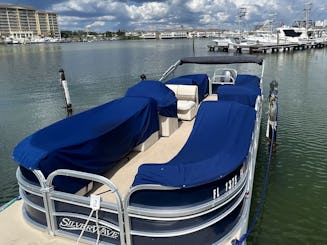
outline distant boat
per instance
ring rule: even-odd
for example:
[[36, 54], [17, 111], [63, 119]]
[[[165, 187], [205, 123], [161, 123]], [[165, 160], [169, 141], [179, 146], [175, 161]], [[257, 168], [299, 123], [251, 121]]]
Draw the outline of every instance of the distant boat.
[[157, 39], [157, 33], [155, 32], [146, 32], [145, 34], [144, 32], [141, 36], [142, 38], [147, 39]]
[[270, 45], [277, 44], [277, 35], [276, 33], [268, 32], [267, 32], [258, 31], [254, 32], [249, 35], [247, 35], [245, 39], [247, 44], [266, 45]]
[[19, 44], [19, 41], [15, 39], [8, 37], [7, 36], [4, 40], [4, 43], [7, 44]]
[[60, 42], [60, 39], [59, 38], [47, 37], [35, 37], [31, 39], [31, 43], [55, 43]]
[[236, 50], [237, 46], [241, 44], [241, 39], [237, 37], [223, 37], [221, 38], [213, 39], [211, 42], [211, 44], [207, 45], [210, 51], [210, 49], [212, 49], [217, 51], [230, 52], [230, 51], [233, 52]]
[[169, 31], [167, 32], [161, 32], [159, 35], [160, 39], [179, 39], [186, 38], [188, 37], [187, 32], [181, 31], [175, 31], [169, 32]]
[[45, 43], [46, 42], [45, 38], [40, 37], [36, 37], [31, 39], [31, 43]]
[[295, 43], [300, 45], [305, 44], [314, 44], [316, 40], [314, 39], [316, 38], [311, 38], [308, 36], [308, 32], [306, 28], [304, 27], [295, 27], [283, 26], [278, 28], [277, 27], [277, 31], [279, 43]]
[[161, 32], [159, 35], [160, 39], [173, 39], [174, 37], [174, 36], [172, 32]]

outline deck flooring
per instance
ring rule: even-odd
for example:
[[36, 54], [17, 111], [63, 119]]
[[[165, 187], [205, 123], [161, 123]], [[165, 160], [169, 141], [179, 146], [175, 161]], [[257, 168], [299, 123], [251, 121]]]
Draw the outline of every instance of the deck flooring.
[[[116, 185], [122, 197], [124, 198], [130, 189], [138, 170], [139, 166], [145, 163], [165, 163], [172, 159], [182, 148], [186, 142], [192, 130], [194, 122], [194, 118], [192, 121], [179, 121], [179, 127], [173, 134], [168, 137], [160, 137], [159, 140], [148, 149], [146, 151], [137, 153], [133, 152], [129, 155], [129, 159], [125, 159], [114, 168], [105, 175], [108, 178]], [[105, 186], [102, 186], [96, 190], [95, 194], [105, 193], [100, 195], [104, 200], [112, 202], [116, 201], [112, 193], [108, 192], [109, 188]], [[217, 100], [217, 95], [210, 95], [212, 96], [207, 96], [205, 100]]]
[[23, 217], [22, 213], [22, 209], [23, 201], [21, 200], [16, 202], [8, 208], [1, 212], [0, 219], [0, 244], [7, 245], [65, 245], [74, 244], [77, 242], [59, 237], [58, 236], [54, 237], [50, 236], [47, 232], [39, 230], [27, 223]]

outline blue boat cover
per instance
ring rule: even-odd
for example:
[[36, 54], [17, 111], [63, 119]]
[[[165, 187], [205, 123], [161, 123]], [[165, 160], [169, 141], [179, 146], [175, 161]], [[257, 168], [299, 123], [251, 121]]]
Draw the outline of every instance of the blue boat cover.
[[134, 180], [133, 186], [144, 184], [156, 184], [164, 186], [179, 187], [193, 187], [221, 179], [239, 167], [246, 158], [248, 153], [255, 122], [256, 114], [255, 110], [251, 107], [236, 102], [228, 101], [206, 101], [201, 104], [194, 125], [193, 129], [186, 143], [179, 153], [174, 158], [168, 162], [163, 164], [144, 164], [140, 166], [137, 174]]
[[[110, 168], [132, 150], [137, 145], [143, 142], [153, 133], [159, 129], [159, 124], [155, 101], [148, 98], [135, 98], [130, 97], [118, 99], [97, 107], [62, 120], [40, 130], [26, 138], [17, 145], [14, 150], [13, 155], [14, 160], [22, 167], [29, 170], [41, 170], [45, 177], [57, 169], [66, 169], [77, 170], [97, 174], [101, 174]], [[64, 177], [59, 177], [55, 179], [55, 185], [57, 189], [74, 193], [82, 187], [82, 182], [75, 182]]]
[[224, 85], [218, 86], [218, 88], [217, 92], [219, 100], [227, 100], [236, 101], [240, 103], [254, 107], [256, 102], [257, 95], [261, 95], [261, 90], [259, 86], [259, 81], [260, 81], [259, 77], [251, 75], [238, 75], [235, 81], [235, 85]]
[[197, 85], [198, 87], [198, 91], [199, 101], [202, 101], [204, 98], [208, 93], [209, 86], [209, 82], [207, 74], [188, 74], [190, 75], [185, 75], [174, 78], [167, 81], [166, 80], [166, 84], [172, 84], [191, 85]]
[[177, 99], [173, 91], [171, 90], [160, 81], [149, 80], [141, 81], [128, 89], [125, 95], [127, 97], [146, 97], [151, 98], [155, 100], [157, 104], [157, 108], [160, 114], [160, 115], [168, 117], [177, 117]]
[[260, 78], [258, 76], [252, 75], [242, 74], [238, 74], [235, 80], [235, 85], [238, 86], [245, 86], [255, 88], [259, 88], [260, 84]]
[[236, 101], [240, 103], [254, 107], [255, 105], [257, 96], [260, 95], [261, 91], [259, 88], [255, 89], [247, 88], [249, 87], [238, 86], [228, 85], [220, 86], [218, 89], [218, 99], [221, 100], [232, 101]]

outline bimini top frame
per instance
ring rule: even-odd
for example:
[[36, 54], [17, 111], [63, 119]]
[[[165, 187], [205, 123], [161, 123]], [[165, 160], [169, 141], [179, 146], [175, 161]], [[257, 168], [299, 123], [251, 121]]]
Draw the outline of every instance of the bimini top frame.
[[264, 70], [264, 62], [263, 58], [261, 57], [250, 55], [243, 55], [241, 56], [206, 56], [190, 57], [186, 57], [179, 60], [166, 71], [159, 80], [162, 81], [165, 79], [172, 73], [176, 70], [179, 65], [188, 64], [228, 64], [247, 63], [252, 63], [260, 65], [263, 65], [261, 77], [262, 78]]

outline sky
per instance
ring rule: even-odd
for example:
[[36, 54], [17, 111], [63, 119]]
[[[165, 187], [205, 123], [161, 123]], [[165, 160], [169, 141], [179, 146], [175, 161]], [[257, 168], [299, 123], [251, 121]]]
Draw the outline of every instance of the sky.
[[[7, 4], [15, 4], [31, 6], [39, 10], [43, 10], [56, 12], [59, 17], [60, 30], [84, 30], [100, 32], [124, 30], [129, 31], [137, 30], [142, 31], [155, 31], [183, 29], [191, 30], [196, 29], [236, 29], [241, 25], [238, 17], [242, 8], [246, 12], [242, 20], [241, 29], [252, 30], [255, 25], [261, 25], [268, 22], [266, 20], [275, 19], [274, 24], [276, 27], [282, 24], [291, 25], [294, 20], [305, 19], [305, 13], [304, 9], [309, 7], [308, 0], [133, 0], [65, 0], [2, 0]], [[312, 0], [311, 15], [311, 19], [316, 20], [327, 20], [327, 0]]]

